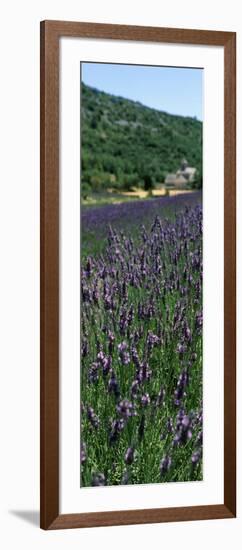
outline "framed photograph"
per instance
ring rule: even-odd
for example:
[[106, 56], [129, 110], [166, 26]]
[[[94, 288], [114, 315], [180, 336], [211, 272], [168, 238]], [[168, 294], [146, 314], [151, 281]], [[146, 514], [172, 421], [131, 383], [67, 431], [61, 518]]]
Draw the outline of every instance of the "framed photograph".
[[235, 299], [236, 159], [236, 33], [228, 32], [160, 28], [57, 21], [43, 21], [41, 25], [41, 507], [41, 528], [49, 529], [228, 518], [236, 516], [236, 321]]

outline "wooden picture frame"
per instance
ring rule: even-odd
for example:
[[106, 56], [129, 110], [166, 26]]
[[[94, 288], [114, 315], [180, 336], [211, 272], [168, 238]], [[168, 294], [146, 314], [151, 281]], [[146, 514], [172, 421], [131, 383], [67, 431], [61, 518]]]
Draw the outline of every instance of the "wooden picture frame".
[[[236, 34], [232, 32], [146, 27], [59, 21], [42, 21], [41, 26], [41, 175], [41, 428], [41, 479], [40, 526], [44, 529], [54, 529], [146, 523], [232, 518], [236, 516], [236, 304], [236, 261], [235, 257], [236, 205]], [[224, 457], [224, 503], [210, 505], [106, 512], [59, 515], [59, 311], [59, 42], [61, 37], [75, 37], [198, 45], [220, 46], [224, 48], [224, 257]]]

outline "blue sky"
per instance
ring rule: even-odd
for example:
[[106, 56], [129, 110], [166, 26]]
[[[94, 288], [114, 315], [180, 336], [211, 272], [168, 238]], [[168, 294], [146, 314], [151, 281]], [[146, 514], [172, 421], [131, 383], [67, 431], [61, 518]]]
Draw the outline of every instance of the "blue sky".
[[195, 117], [202, 121], [203, 117], [203, 103], [202, 99], [203, 89], [203, 69], [164, 67], [158, 67], [130, 65], [124, 65], [100, 63], [82, 63], [82, 79], [84, 83], [97, 88], [100, 90], [134, 100], [139, 101], [145, 105], [174, 114]]

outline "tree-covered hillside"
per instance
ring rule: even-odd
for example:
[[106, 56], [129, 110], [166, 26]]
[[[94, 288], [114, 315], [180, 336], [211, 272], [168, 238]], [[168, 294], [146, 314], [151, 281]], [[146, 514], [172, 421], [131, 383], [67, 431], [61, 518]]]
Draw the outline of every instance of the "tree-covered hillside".
[[[176, 172], [179, 167], [182, 158], [186, 157], [190, 165], [196, 167], [198, 175], [195, 185], [199, 187], [201, 183], [202, 169], [202, 123], [194, 118], [173, 115], [144, 106], [140, 103], [106, 93], [90, 87], [82, 83], [81, 119], [82, 133], [81, 137], [82, 147], [82, 178], [83, 190], [99, 191], [106, 188], [129, 189], [135, 186], [148, 188], [155, 184], [163, 182], [167, 172]], [[186, 93], [182, 89], [180, 93]]]

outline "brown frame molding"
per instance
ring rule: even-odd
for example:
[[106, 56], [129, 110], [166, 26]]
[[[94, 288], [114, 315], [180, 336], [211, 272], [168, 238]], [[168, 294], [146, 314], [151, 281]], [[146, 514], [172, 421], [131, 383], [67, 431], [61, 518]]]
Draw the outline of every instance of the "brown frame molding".
[[[41, 463], [40, 496], [40, 526], [44, 529], [53, 529], [178, 521], [193, 520], [233, 518], [236, 514], [236, 260], [235, 256], [236, 248], [236, 33], [200, 30], [163, 28], [59, 21], [44, 21], [40, 23], [41, 31], [41, 71], [40, 75], [41, 97], [40, 119], [41, 123], [41, 168], [40, 172], [41, 194], [41, 400]], [[168, 508], [59, 515], [59, 316], [59, 39], [64, 36], [122, 40], [128, 40], [218, 46], [224, 46], [224, 122], [225, 126], [224, 147], [224, 176], [225, 180], [224, 203], [224, 252], [225, 256], [224, 273], [224, 504], [174, 508]]]

